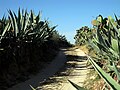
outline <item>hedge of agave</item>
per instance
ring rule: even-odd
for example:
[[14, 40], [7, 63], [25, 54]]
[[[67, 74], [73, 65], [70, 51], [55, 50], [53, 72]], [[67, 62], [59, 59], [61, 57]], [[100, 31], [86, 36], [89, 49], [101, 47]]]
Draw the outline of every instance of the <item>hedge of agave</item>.
[[[107, 68], [109, 72], [113, 72], [109, 74], [111, 74], [111, 78], [112, 76], [116, 81], [117, 82], [119, 83], [120, 79], [120, 74], [119, 74], [120, 72], [117, 70], [119, 70], [118, 65], [119, 67], [120, 57], [120, 34], [119, 36], [120, 30], [120, 19], [119, 21], [117, 17], [115, 14], [115, 19], [117, 20], [115, 20], [111, 17], [110, 16], [107, 18], [103, 18], [100, 14], [95, 21], [94, 19], [94, 23], [93, 23], [95, 27], [96, 31], [96, 35], [92, 41], [92, 46], [95, 47], [99, 54], [103, 55], [103, 59], [106, 58], [106, 63], [107, 67], [105, 68]], [[114, 86], [110, 85], [112, 87], [110, 88], [116, 89], [116, 87], [118, 86]], [[113, 73], [114, 71], [114, 75]], [[106, 79], [105, 77], [104, 79]], [[117, 89], [118, 90], [118, 87]]]
[[[120, 88], [119, 81], [120, 83], [120, 73], [119, 71], [120, 67], [119, 69], [120, 63], [119, 65], [120, 61], [120, 21], [115, 14], [115, 19], [113, 19], [113, 18], [109, 16], [108, 18], [104, 18], [100, 15], [95, 19], [97, 20], [93, 20], [92, 23], [94, 27], [95, 32], [94, 32], [93, 36], [94, 36], [93, 38], [88, 40], [89, 44], [96, 50], [97, 54], [95, 58], [93, 56], [92, 59], [89, 55], [88, 57], [90, 61], [94, 67], [95, 69], [98, 73], [105, 81], [110, 87], [111, 88], [115, 90], [119, 90]], [[107, 72], [108, 72], [110, 73], [106, 73], [101, 67], [97, 65], [95, 60], [100, 58], [101, 60], [104, 59], [106, 63], [104, 63], [104, 67], [105, 67]], [[75, 85], [74, 82], [73, 84]]]
[[[25, 11], [23, 10], [21, 14], [20, 10], [19, 8], [18, 12], [18, 16], [13, 12], [10, 10], [8, 11], [9, 13], [8, 19], [7, 19], [3, 17], [2, 21], [1, 19], [0, 40], [0, 48], [1, 62], [5, 62], [6, 59], [8, 63], [13, 62], [13, 61], [18, 64], [22, 63], [23, 62], [29, 63], [31, 59], [32, 60], [32, 62], [34, 57], [30, 56], [33, 54], [33, 56], [34, 56], [34, 52], [38, 53], [36, 48], [40, 48], [45, 42], [49, 40], [52, 35], [53, 31], [55, 27], [49, 27], [48, 22], [49, 21], [41, 21], [40, 16], [40, 12], [36, 17], [33, 12], [32, 10], [28, 15], [27, 11]], [[2, 65], [5, 66], [6, 68], [6, 65]], [[0, 65], [1, 67], [3, 66], [1, 65]], [[39, 58], [38, 56], [37, 58]]]
[[[49, 22], [45, 20], [46, 21], [42, 21], [41, 18], [41, 14], [35, 15], [32, 10], [28, 14], [27, 10], [22, 10], [22, 11], [19, 9], [17, 14], [10, 10], [8, 10], [8, 18], [4, 17], [1, 19], [0, 20], [0, 81], [2, 81], [2, 83], [8, 85], [9, 87], [10, 82], [16, 80], [17, 77], [18, 79], [20, 75], [17, 73], [21, 73], [24, 74], [27, 72], [31, 72], [37, 69], [38, 66], [39, 68], [39, 63], [41, 63], [41, 61], [49, 60], [50, 57], [53, 53], [54, 56], [55, 54], [54, 50], [59, 48], [59, 43], [63, 43], [63, 42], [68, 44], [66, 38], [62, 37], [63, 36], [58, 34], [60, 33], [54, 33], [57, 32], [55, 29], [56, 26], [51, 27], [50, 25], [49, 27]], [[55, 35], [58, 37], [58, 41], [54, 38], [56, 38]], [[11, 77], [14, 77], [14, 80], [12, 80], [13, 78]], [[52, 53], [48, 52], [51, 51], [52, 51]], [[45, 58], [48, 57], [49, 57], [49, 58]]]

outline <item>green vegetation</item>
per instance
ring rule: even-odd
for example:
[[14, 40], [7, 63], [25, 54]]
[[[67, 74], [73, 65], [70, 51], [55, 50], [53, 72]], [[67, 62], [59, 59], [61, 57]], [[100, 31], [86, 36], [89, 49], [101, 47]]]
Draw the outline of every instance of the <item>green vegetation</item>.
[[78, 30], [76, 30], [76, 34], [74, 38], [75, 40], [75, 44], [78, 45], [83, 45], [87, 44], [88, 40], [93, 38], [93, 34], [94, 30], [89, 28], [88, 26], [85, 26], [83, 27]]
[[[85, 38], [84, 40], [85, 45], [86, 44], [90, 44], [88, 45], [91, 46], [92, 50], [93, 48], [95, 52], [94, 51], [95, 55], [93, 56], [88, 56], [88, 58], [92, 65], [98, 73], [105, 81], [106, 83], [104, 88], [109, 89], [111, 88], [115, 90], [119, 90], [120, 86], [119, 84], [120, 80], [119, 64], [120, 60], [120, 21], [115, 14], [115, 19], [109, 16], [108, 18], [104, 18], [100, 15], [96, 18], [97, 19], [92, 21], [93, 27], [93, 29], [89, 30], [90, 29], [86, 29], [92, 32], [85, 34], [82, 32], [85, 30], [81, 29], [80, 30], [82, 31], [77, 32], [76, 36], [75, 35], [76, 42], [77, 44], [82, 45], [79, 41], [83, 41], [81, 39]], [[91, 38], [86, 39], [86, 38], [87, 37], [91, 35], [93, 37]], [[76, 38], [77, 35], [77, 37], [81, 37], [80, 38]], [[93, 32], [94, 30], [94, 34]], [[82, 36], [79, 36], [80, 35]], [[85, 43], [86, 42], [88, 43]]]
[[0, 72], [0, 89], [5, 89], [17, 83], [25, 80], [28, 79], [27, 76], [32, 73], [37, 71], [42, 68], [42, 62], [47, 62], [54, 58], [58, 51], [60, 47], [67, 46], [71, 45], [68, 43], [64, 35], [61, 35], [55, 30], [56, 26], [50, 26], [48, 21], [47, 20], [43, 21], [41, 19], [41, 14], [35, 15], [33, 11], [31, 10], [29, 14], [26, 9], [21, 11], [19, 8], [17, 15], [14, 11], [8, 10], [8, 18], [4, 17], [4, 15], [2, 19], [0, 19]]
[[[42, 68], [42, 63], [44, 62], [48, 62], [53, 59], [59, 50], [60, 47], [66, 47], [71, 46], [64, 35], [60, 35], [57, 30], [54, 29], [58, 26], [50, 26], [49, 22], [46, 20], [41, 20], [41, 14], [35, 15], [33, 11], [31, 10], [28, 14], [27, 10], [22, 10], [22, 12], [19, 8], [17, 15], [14, 11], [8, 10], [8, 14], [9, 14], [7, 18], [3, 16], [3, 17], [0, 21], [0, 74], [0, 89], [6, 89], [11, 86], [19, 82], [24, 81], [27, 79], [29, 74], [37, 72], [38, 70]], [[105, 82], [103, 88], [104, 89], [110, 89], [119, 90], [120, 86], [120, 33], [120, 18], [119, 20], [115, 14], [115, 19], [110, 16], [106, 18], [103, 18], [100, 14], [96, 19], [92, 21], [93, 27], [94, 28], [90, 28], [86, 26], [85, 26], [75, 31], [77, 31], [75, 37], [74, 37], [76, 46], [77, 45], [87, 45], [89, 50], [89, 51], [93, 51], [94, 54], [88, 54], [88, 59], [91, 64], [95, 69], [99, 75], [103, 78]], [[85, 90], [84, 88], [80, 87], [72, 82], [73, 81], [69, 81], [76, 89], [81, 90]], [[34, 89], [32, 86], [30, 87]]]

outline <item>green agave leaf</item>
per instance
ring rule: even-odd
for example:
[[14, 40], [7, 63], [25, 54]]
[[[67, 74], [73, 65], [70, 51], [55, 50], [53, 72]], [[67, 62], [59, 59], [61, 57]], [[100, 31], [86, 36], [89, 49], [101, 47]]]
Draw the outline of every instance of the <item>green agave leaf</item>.
[[23, 24], [23, 29], [24, 33], [27, 27], [29, 18], [28, 17], [27, 11], [26, 9], [25, 14]]
[[119, 57], [120, 59], [120, 38], [118, 36], [118, 45]]
[[96, 43], [94, 39], [92, 40], [87, 41], [89, 42], [89, 46], [90, 45], [98, 52], [100, 52], [100, 50], [98, 46], [97, 47]]
[[115, 21], [114, 20], [110, 15], [108, 18], [108, 19], [110, 23], [118, 34], [119, 35], [120, 35], [119, 31], [116, 26], [117, 26]]
[[33, 88], [30, 84], [30, 86], [32, 90], [36, 90], [37, 89]]
[[107, 33], [108, 31], [109, 30], [103, 27], [102, 31], [107, 37], [108, 35]]
[[39, 23], [40, 21], [40, 16], [41, 14], [40, 11], [36, 18], [36, 23]]
[[109, 19], [105, 18], [102, 20], [102, 26], [103, 24], [105, 28], [107, 25], [107, 20]]
[[104, 46], [107, 47], [107, 46], [104, 40], [105, 39], [101, 34], [99, 29], [97, 29], [97, 38], [99, 43]]
[[35, 22], [34, 21], [34, 15], [32, 9], [31, 11], [31, 23]]
[[95, 69], [98, 73], [110, 86], [112, 88], [115, 90], [119, 90], [120, 89], [120, 85], [108, 74], [101, 69], [94, 61], [91, 57], [88, 56], [88, 58], [92, 64]]
[[111, 41], [113, 50], [117, 53], [119, 53], [118, 44], [118, 40], [112, 38]]
[[112, 34], [111, 36], [111, 32], [108, 28], [108, 38], [109, 44], [111, 44], [111, 40]]
[[120, 22], [115, 13], [114, 15], [118, 25], [120, 25]]
[[16, 12], [13, 12], [14, 16], [14, 17], [16, 21], [16, 23], [18, 19], [15, 13]]
[[110, 47], [110, 44], [109, 39], [107, 40], [105, 40], [106, 45], [109, 47]]
[[99, 49], [107, 53], [108, 51], [108, 49], [103, 45], [98, 42], [96, 42], [96, 46], [100, 48]]
[[15, 18], [14, 14], [13, 16], [13, 13], [16, 14], [13, 12], [12, 14], [12, 11], [10, 10], [8, 11], [10, 15], [10, 19], [12, 23], [12, 27], [14, 31], [15, 36], [17, 37], [18, 31], [17, 22], [16, 18], [18, 17]]
[[0, 47], [0, 51], [3, 51], [5, 49], [1, 48]]
[[101, 23], [102, 23], [103, 19], [103, 18], [100, 14], [97, 18], [97, 21]]
[[20, 9], [19, 7], [18, 14], [18, 21], [17, 19], [18, 25], [18, 29], [20, 33], [21, 30], [21, 18], [22, 20]]
[[37, 33], [34, 32], [33, 33], [29, 33], [26, 35], [35, 35]]
[[10, 24], [9, 22], [5, 27], [5, 28], [1, 36], [0, 41], [1, 41], [4, 36], [7, 30], [8, 32], [9, 30], [11, 25]]
[[112, 57], [119, 59], [117, 58], [119, 58], [119, 54], [112, 49], [110, 47], [108, 50], [112, 53]]
[[119, 81], [120, 81], [120, 74], [115, 64], [116, 63], [113, 63], [113, 67]]
[[1, 20], [1, 21], [5, 22], [6, 20], [6, 19], [5, 15], [4, 15]]
[[109, 64], [109, 65], [106, 66], [108, 67], [110, 71], [114, 71], [114, 67]]
[[78, 90], [88, 90], [84, 88], [79, 86], [71, 81], [69, 79], [68, 81]]

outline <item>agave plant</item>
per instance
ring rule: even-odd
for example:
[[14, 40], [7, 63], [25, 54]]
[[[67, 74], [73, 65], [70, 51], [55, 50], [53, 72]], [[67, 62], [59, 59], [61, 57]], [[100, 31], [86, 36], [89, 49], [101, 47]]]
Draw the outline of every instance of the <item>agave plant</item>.
[[[100, 66], [98, 66], [92, 58], [88, 56], [88, 58], [92, 64], [95, 69], [98, 73], [105, 81], [113, 90], [119, 90], [120, 89], [120, 85], [108, 74], [103, 70], [102, 69]], [[115, 67], [115, 69], [116, 69], [116, 68]], [[117, 73], [118, 73], [118, 72], [117, 71]]]
[[9, 11], [10, 16], [9, 18], [11, 22], [13, 31], [14, 32], [14, 36], [18, 38], [19, 40], [22, 39], [26, 41], [24, 42], [27, 42], [31, 40], [34, 42], [41, 42], [38, 44], [42, 43], [41, 44], [48, 39], [51, 35], [56, 26], [55, 26], [51, 28], [50, 28], [48, 24], [49, 24], [48, 21], [41, 21], [40, 16], [40, 12], [36, 17], [32, 10], [31, 11], [29, 15], [26, 10], [25, 13], [23, 10], [22, 15], [19, 8], [18, 13], [18, 18], [17, 15], [15, 13], [10, 10]]
[[[34, 72], [41, 61], [41, 60], [44, 61], [49, 59], [48, 57], [49, 55], [53, 56], [56, 54], [55, 49], [56, 49], [55, 47], [59, 48], [59, 44], [63, 44], [67, 43], [68, 44], [65, 36], [63, 36], [58, 33], [53, 33], [57, 31], [55, 30], [56, 26], [50, 26], [49, 21], [45, 20], [41, 20], [41, 14], [39, 11], [38, 15], [34, 15], [36, 14], [31, 10], [29, 14], [27, 11], [28, 10], [22, 10], [21, 12], [20, 7], [17, 13], [11, 10], [8, 10], [8, 18], [2, 17], [4, 18], [0, 19], [0, 72], [1, 70], [0, 79], [2, 82], [1, 77], [4, 77], [4, 80], [9, 81], [9, 77], [8, 76], [16, 75], [17, 77], [18, 73], [32, 72], [31, 71], [33, 70]], [[56, 35], [58, 36], [58, 40], [57, 42], [55, 41], [56, 37], [54, 36]], [[52, 50], [55, 52], [49, 53]], [[58, 44], [54, 44], [55, 42]], [[54, 37], [55, 39], [53, 39]]]
[[[97, 53], [96, 57], [92, 57], [92, 59], [89, 55], [88, 57], [93, 66], [98, 73], [105, 81], [110, 87], [111, 88], [115, 90], [119, 90], [120, 86], [119, 84], [120, 80], [120, 74], [118, 66], [119, 66], [120, 58], [120, 21], [115, 14], [115, 20], [111, 17], [109, 16], [108, 18], [104, 18], [100, 15], [95, 19], [97, 20], [93, 20], [92, 23], [94, 27], [95, 31], [93, 35], [93, 38], [88, 40], [89, 44], [94, 48], [92, 49], [95, 49]], [[95, 59], [99, 59], [99, 57], [102, 61], [102, 59], [106, 60], [106, 63], [104, 67], [108, 68], [107, 69], [107, 73], [97, 64], [96, 63]], [[72, 83], [70, 82], [72, 85], [76, 87], [76, 89], [80, 90], [82, 90], [77, 88], [81, 88], [77, 86], [79, 85], [77, 85], [72, 82]], [[111, 74], [114, 72], [116, 74]], [[117, 75], [117, 79], [116, 77]]]
[[[0, 21], [0, 71], [2, 72], [0, 77], [4, 77], [7, 78], [7, 74], [4, 72], [6, 72], [9, 74], [13, 74], [12, 72], [16, 73], [18, 72], [22, 72], [24, 66], [24, 72], [26, 69], [26, 71], [33, 67], [32, 66], [36, 66], [37, 63], [40, 62], [40, 61], [43, 56], [42, 57], [43, 52], [42, 45], [46, 43], [51, 37], [56, 26], [53, 27], [49, 26], [49, 22], [46, 20], [47, 21], [42, 21], [41, 18], [40, 13], [36, 16], [31, 9], [30, 13], [27, 12], [27, 10], [22, 10], [22, 13], [20, 9], [19, 9], [17, 14], [14, 12], [10, 10], [8, 10], [9, 16], [8, 14], [8, 18], [3, 17]], [[15, 71], [11, 70], [10, 71], [11, 67], [16, 69], [19, 71]]]
[[[120, 38], [119, 34], [120, 30], [119, 21], [116, 15], [115, 14], [116, 21], [111, 17], [109, 16], [108, 18], [104, 18], [103, 20], [103, 18], [100, 14], [95, 21], [94, 19], [94, 22], [92, 22], [95, 27], [96, 31], [96, 36], [93, 38], [95, 39], [89, 40], [93, 42], [91, 42], [91, 46], [92, 46], [97, 50], [95, 51], [99, 51], [97, 52], [105, 57], [102, 58], [107, 57], [106, 60], [107, 58], [108, 63], [107, 67], [111, 72], [111, 70], [114, 71], [117, 76], [117, 82], [119, 82], [120, 80], [120, 72], [118, 70], [118, 65], [120, 58], [120, 41], [119, 37]], [[112, 76], [113, 78], [115, 77], [113, 76]], [[103, 78], [105, 79], [104, 76]]]

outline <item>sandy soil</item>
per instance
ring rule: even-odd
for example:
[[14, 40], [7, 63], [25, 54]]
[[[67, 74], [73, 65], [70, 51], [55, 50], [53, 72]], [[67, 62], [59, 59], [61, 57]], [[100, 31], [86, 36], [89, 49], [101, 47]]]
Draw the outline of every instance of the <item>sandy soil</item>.
[[[67, 52], [68, 56], [70, 53], [71, 52], [72, 52], [72, 55], [79, 56], [78, 59], [78, 61], [73, 62], [77, 64], [76, 65], [73, 70], [67, 78], [73, 82], [80, 86], [83, 86], [85, 80], [88, 72], [88, 70], [86, 66], [87, 61], [81, 58], [84, 58], [86, 56], [84, 52], [79, 49], [76, 49], [72, 51]], [[59, 90], [77, 90], [68, 82], [64, 84], [63, 84], [62, 88]], [[80, 59], [82, 60], [79, 60]]]
[[[48, 66], [35, 76], [29, 80], [26, 81], [17, 85], [13, 86], [14, 87], [7, 89], [10, 90], [33, 90], [30, 87], [30, 85], [36, 88], [38, 89], [36, 90], [76, 90], [68, 81], [68, 79], [81, 86], [83, 86], [84, 81], [86, 78], [88, 72], [88, 68], [87, 70], [86, 65], [87, 61], [85, 59], [86, 56], [84, 52], [79, 49], [75, 47], [76, 48], [66, 49], [61, 49], [61, 50], [57, 56]], [[67, 56], [68, 57], [73, 57], [70, 59], [74, 59], [72, 60], [66, 61], [69, 60], [65, 57]], [[64, 66], [67, 64], [69, 66]]]
[[37, 90], [77, 90], [67, 81], [70, 80], [75, 83], [79, 85], [79, 86], [83, 86], [85, 79], [86, 81], [87, 73], [89, 72], [86, 65], [87, 62], [85, 53], [84, 52], [77, 48], [70, 48], [72, 49], [68, 49], [64, 52], [65, 54], [68, 58], [67, 58], [68, 60], [65, 65], [66, 65], [66, 68], [64, 65], [64, 68], [61, 68], [64, 70], [59, 71], [59, 75], [58, 73], [55, 75], [49, 78], [49, 80], [47, 80], [47, 81], [43, 83], [43, 85], [38, 86]]

